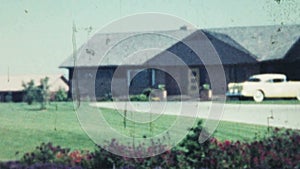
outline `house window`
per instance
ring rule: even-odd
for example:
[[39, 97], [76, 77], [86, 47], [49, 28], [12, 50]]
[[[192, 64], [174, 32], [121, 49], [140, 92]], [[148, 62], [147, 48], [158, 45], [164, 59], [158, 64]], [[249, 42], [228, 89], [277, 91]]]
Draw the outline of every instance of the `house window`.
[[135, 75], [138, 75], [136, 74], [142, 70], [128, 70], [127, 73], [127, 83], [129, 87], [130, 85], [130, 84], [133, 79]]
[[151, 73], [152, 81], [152, 86], [154, 86], [156, 82], [155, 79], [155, 69], [151, 69]]
[[156, 82], [156, 77], [155, 73], [156, 73], [155, 69], [135, 69], [133, 70], [128, 70], [127, 73], [127, 82], [128, 86], [135, 86], [140, 87], [144, 86], [145, 87], [149, 87], [149, 85], [155, 86]]
[[133, 70], [128, 70], [127, 75], [127, 80], [128, 86], [130, 86], [141, 87], [146, 86], [150, 84], [149, 81], [150, 83], [149, 71], [145, 69], [135, 69]]

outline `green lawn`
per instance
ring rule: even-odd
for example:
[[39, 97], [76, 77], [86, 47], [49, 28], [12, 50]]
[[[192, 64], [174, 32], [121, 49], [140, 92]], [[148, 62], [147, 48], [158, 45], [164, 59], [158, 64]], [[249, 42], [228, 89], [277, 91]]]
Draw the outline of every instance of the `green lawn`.
[[41, 111], [37, 110], [38, 105], [33, 106], [29, 106], [23, 103], [16, 104], [12, 103], [5, 104], [1, 103], [0, 106], [0, 131], [1, 135], [0, 144], [0, 159], [4, 160], [11, 159], [15, 159], [20, 157], [14, 153], [18, 150], [20, 155], [35, 148], [38, 145], [43, 142], [52, 142], [59, 145], [76, 149], [88, 149], [92, 150], [94, 147], [93, 143], [82, 130], [79, 124], [71, 103], [59, 103], [57, 112], [55, 104], [50, 105], [48, 110]]
[[[10, 160], [19, 159], [21, 155], [25, 152], [33, 150], [36, 146], [43, 142], [49, 142], [74, 149], [83, 149], [92, 150], [95, 148], [94, 144], [85, 133], [82, 129], [77, 119], [72, 102], [66, 103], [51, 103], [48, 109], [42, 111], [38, 110], [39, 105], [30, 106], [24, 103], [1, 103], [0, 106], [0, 160]], [[177, 120], [175, 116], [151, 116], [147, 114], [127, 112], [127, 116], [132, 119], [147, 120], [155, 120], [150, 128], [149, 123], [141, 123], [139, 124], [128, 121], [124, 130], [123, 116], [114, 110], [106, 109], [100, 109], [107, 122], [110, 126], [128, 136], [141, 137], [145, 136], [150, 137], [166, 130]], [[253, 138], [257, 135], [263, 137], [268, 129], [264, 126], [252, 125], [227, 122], [220, 122], [220, 123], [214, 136], [221, 140], [248, 140]], [[182, 128], [175, 132], [186, 132], [186, 128]], [[104, 127], [99, 130], [104, 132], [108, 130]], [[15, 154], [18, 150], [19, 154]], [[189, 120], [186, 116], [186, 120]]]
[[262, 102], [256, 102], [254, 101], [250, 98], [246, 100], [232, 100], [228, 99], [227, 98], [226, 103], [233, 104], [300, 104], [300, 101], [296, 100], [298, 99], [266, 99]]

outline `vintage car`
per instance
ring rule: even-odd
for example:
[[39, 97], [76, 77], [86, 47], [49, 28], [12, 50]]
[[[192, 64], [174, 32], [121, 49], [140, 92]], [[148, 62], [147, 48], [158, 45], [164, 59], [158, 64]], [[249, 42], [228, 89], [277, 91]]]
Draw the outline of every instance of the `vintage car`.
[[285, 75], [281, 74], [260, 74], [258, 75], [254, 75], [250, 77], [247, 81], [240, 83], [229, 83], [228, 86], [228, 91], [226, 95], [229, 97], [240, 97], [238, 98], [247, 97], [251, 97], [257, 102], [261, 102], [266, 98], [297, 98], [300, 102], [300, 82], [292, 81], [287, 81], [287, 77]]

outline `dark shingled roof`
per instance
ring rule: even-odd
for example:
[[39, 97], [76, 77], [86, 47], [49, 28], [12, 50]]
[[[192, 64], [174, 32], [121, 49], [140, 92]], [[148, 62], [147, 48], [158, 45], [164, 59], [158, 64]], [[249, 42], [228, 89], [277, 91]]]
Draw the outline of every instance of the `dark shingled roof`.
[[257, 57], [257, 60], [261, 61], [281, 59], [285, 57], [290, 48], [295, 44], [298, 39], [299, 41], [300, 33], [300, 25], [274, 25], [270, 26], [263, 26], [241, 27], [222, 28], [212, 29], [209, 30], [219, 33], [226, 34], [250, 52]]
[[293, 62], [296, 61], [300, 61], [300, 38], [298, 38], [297, 42], [293, 44], [293, 45], [287, 53], [285, 57], [284, 58], [285, 61]]
[[[204, 47], [200, 45], [201, 41], [201, 37], [195, 36], [196, 30], [191, 30], [186, 30], [161, 31], [149, 32], [115, 33], [102, 34], [104, 33], [99, 33], [92, 37], [86, 46], [84, 44], [79, 50], [78, 55], [77, 66], [87, 67], [92, 66], [107, 66], [130, 65], [141, 65], [145, 63], [154, 64], [167, 55], [168, 52], [178, 55], [186, 64], [191, 65], [203, 64], [201, 60], [189, 49], [181, 42], [193, 40], [192, 45], [199, 45], [198, 52], [206, 51]], [[289, 25], [285, 26], [279, 25], [273, 26], [264, 26], [242, 27], [207, 29], [202, 30], [218, 53], [223, 64], [233, 64], [254, 63], [258, 60], [261, 61], [281, 59], [285, 57], [292, 46], [298, 50], [296, 43], [300, 35], [300, 25]], [[71, 56], [59, 66], [65, 68], [74, 67], [73, 57]], [[168, 60], [168, 57], [163, 59], [168, 61], [162, 63], [169, 65], [178, 65], [183, 64], [175, 60]], [[209, 56], [209, 50], [204, 54]], [[295, 56], [286, 57], [296, 58]], [[216, 62], [212, 62], [208, 64], [213, 64]], [[205, 59], [209, 61], [210, 58]]]
[[[78, 54], [78, 59], [76, 65], [81, 67], [96, 66], [107, 66], [130, 65], [141, 65], [149, 59], [181, 40], [196, 30], [177, 30], [173, 31], [167, 31], [145, 32], [119, 33], [113, 33], [107, 34], [99, 33], [93, 36], [88, 42], [88, 43], [80, 47]], [[62, 68], [74, 67], [74, 61], [72, 55], [59, 66]], [[137, 58], [136, 54], [140, 54]], [[142, 54], [137, 53], [142, 52]]]
[[[246, 50], [229, 37], [223, 34], [215, 33], [205, 30], [201, 32], [199, 31], [193, 33], [187, 37], [156, 56], [148, 61], [147, 64], [152, 65], [170, 66], [179, 65], [183, 65], [185, 64], [190, 66], [203, 65], [217, 65], [221, 63], [225, 65], [247, 63], [257, 63], [256, 59]], [[206, 39], [203, 39], [203, 34], [209, 39], [209, 43]], [[192, 46], [192, 50], [190, 47], [187, 46]], [[196, 53], [200, 55], [198, 57]], [[223, 40], [226, 39], [226, 42]]]

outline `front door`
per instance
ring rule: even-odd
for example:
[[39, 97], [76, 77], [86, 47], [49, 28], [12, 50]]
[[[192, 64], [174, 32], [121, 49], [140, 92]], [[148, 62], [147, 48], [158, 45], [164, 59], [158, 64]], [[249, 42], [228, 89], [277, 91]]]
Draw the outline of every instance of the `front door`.
[[191, 96], [198, 96], [199, 94], [199, 89], [200, 75], [199, 68], [191, 68], [190, 70], [189, 68], [188, 75], [188, 94]]

